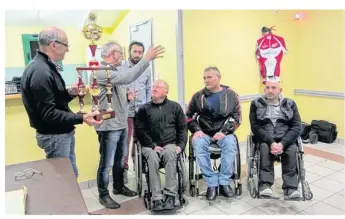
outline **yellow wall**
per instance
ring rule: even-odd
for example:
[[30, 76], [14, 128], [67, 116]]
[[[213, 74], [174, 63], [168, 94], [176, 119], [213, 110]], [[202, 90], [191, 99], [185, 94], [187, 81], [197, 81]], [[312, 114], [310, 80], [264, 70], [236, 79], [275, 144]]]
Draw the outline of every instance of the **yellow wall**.
[[155, 64], [155, 70], [158, 74], [158, 78], [165, 80], [169, 83], [170, 88], [168, 97], [172, 100], [177, 100], [177, 79], [176, 56], [176, 25], [177, 15], [175, 10], [170, 10], [162, 11], [164, 10], [154, 11], [141, 10], [139, 11], [134, 10], [130, 11], [114, 31], [112, 35], [112, 39], [117, 41], [127, 49], [126, 54], [128, 54], [129, 38], [129, 26], [145, 20], [153, 19], [153, 45], [161, 45], [165, 47], [165, 51], [164, 58], [160, 59], [156, 59]]
[[[345, 15], [344, 11], [305, 11], [305, 18], [298, 23], [297, 28], [297, 38], [298, 52], [296, 57], [297, 61], [296, 82], [296, 88], [310, 90], [340, 92], [344, 93], [344, 71], [345, 73], [344, 62], [345, 58], [344, 51], [344, 44], [345, 34], [344, 36]], [[344, 100], [296, 95], [295, 98], [299, 107], [302, 118], [305, 122], [310, 122], [314, 119], [319, 120], [328, 120], [333, 123], [337, 124], [340, 138], [344, 138]]]
[[[183, 21], [185, 68], [185, 87], [186, 93], [185, 97], [188, 102], [194, 93], [203, 87], [203, 83], [202, 74], [204, 69], [209, 66], [217, 66], [222, 74], [222, 83], [230, 86], [240, 95], [257, 94], [262, 92], [262, 87], [260, 83], [260, 76], [258, 64], [255, 57], [255, 52], [256, 40], [260, 38], [262, 26], [276, 26], [274, 33], [284, 37], [290, 54], [284, 56], [281, 65], [281, 77], [284, 94], [289, 97], [293, 97], [293, 90], [295, 86], [296, 56], [297, 51], [295, 25], [292, 19], [293, 11], [280, 11], [276, 14], [275, 11], [209, 11], [183, 10]], [[249, 132], [249, 108], [250, 102], [242, 103], [243, 123], [237, 132], [238, 137], [240, 141], [245, 140]]]

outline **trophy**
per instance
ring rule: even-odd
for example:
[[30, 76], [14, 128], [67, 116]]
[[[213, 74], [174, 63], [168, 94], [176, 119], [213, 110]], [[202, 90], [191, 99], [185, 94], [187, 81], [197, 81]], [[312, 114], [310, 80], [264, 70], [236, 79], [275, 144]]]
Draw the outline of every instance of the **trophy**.
[[[110, 74], [109, 72], [113, 69], [110, 67], [99, 67], [99, 63], [95, 57], [95, 54], [97, 46], [94, 42], [100, 39], [102, 32], [102, 28], [95, 23], [96, 19], [96, 15], [91, 12], [88, 18], [88, 22], [83, 28], [83, 33], [86, 39], [91, 40], [91, 44], [89, 46], [92, 55], [92, 59], [88, 62], [88, 67], [77, 67], [76, 69], [78, 73], [78, 80], [77, 84], [79, 91], [78, 95], [79, 101], [80, 109], [78, 113], [85, 114], [86, 112], [84, 108], [84, 100], [86, 93], [86, 86], [82, 79], [82, 75], [84, 71], [91, 71], [92, 79], [90, 89], [90, 93], [92, 97], [92, 106], [91, 111], [100, 111], [100, 114], [95, 117], [96, 120], [104, 120], [116, 117], [115, 116], [115, 111], [111, 108], [112, 102], [112, 85], [110, 79]], [[97, 78], [97, 71], [106, 71], [107, 83], [106, 87], [107, 91], [106, 93], [107, 101], [107, 109], [100, 109], [99, 102], [100, 89], [98, 85]]]

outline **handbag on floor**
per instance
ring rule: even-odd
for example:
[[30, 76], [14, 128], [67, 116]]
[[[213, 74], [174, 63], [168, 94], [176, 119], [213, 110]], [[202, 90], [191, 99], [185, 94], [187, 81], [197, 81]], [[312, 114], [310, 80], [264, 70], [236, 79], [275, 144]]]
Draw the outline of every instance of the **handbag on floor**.
[[310, 131], [317, 133], [318, 137], [318, 141], [326, 143], [332, 143], [336, 140], [337, 136], [337, 129], [336, 125], [327, 121], [321, 120], [312, 120], [311, 126], [311, 130]]

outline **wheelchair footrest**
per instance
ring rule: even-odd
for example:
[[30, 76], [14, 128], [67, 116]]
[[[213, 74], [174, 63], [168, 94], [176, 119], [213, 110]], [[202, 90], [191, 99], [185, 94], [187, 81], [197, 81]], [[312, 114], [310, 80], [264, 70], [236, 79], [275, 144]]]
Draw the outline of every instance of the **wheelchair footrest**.
[[256, 198], [261, 199], [272, 199], [276, 200], [280, 199], [280, 197], [272, 196], [268, 196], [260, 195]]
[[303, 197], [291, 198], [284, 196], [284, 201], [301, 201], [305, 199]]

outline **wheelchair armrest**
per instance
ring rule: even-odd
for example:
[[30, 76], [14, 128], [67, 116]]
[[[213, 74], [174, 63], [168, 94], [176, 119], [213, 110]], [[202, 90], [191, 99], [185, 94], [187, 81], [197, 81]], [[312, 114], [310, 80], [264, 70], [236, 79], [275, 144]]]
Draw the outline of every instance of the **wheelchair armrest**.
[[296, 145], [298, 149], [298, 150], [300, 153], [304, 153], [304, 148], [303, 143], [301, 137], [298, 137], [296, 141]]

